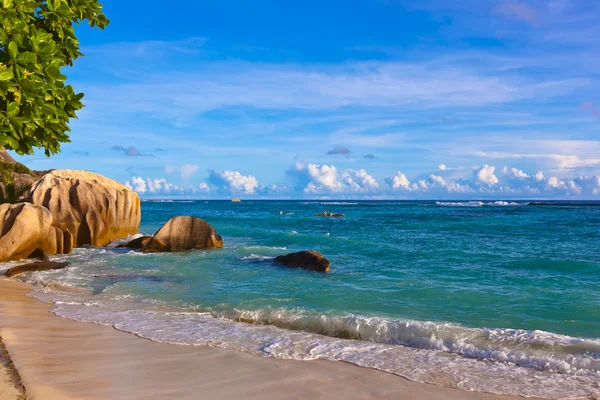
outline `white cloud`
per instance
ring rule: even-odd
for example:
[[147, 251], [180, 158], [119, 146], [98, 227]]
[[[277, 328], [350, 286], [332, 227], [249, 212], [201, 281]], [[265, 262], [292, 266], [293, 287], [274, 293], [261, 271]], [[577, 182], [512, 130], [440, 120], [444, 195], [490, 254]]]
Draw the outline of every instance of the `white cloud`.
[[447, 166], [444, 164], [440, 164], [438, 167], [438, 169], [442, 171], [447, 169]]
[[207, 178], [208, 183], [215, 186], [221, 190], [225, 190], [234, 193], [241, 193], [250, 195], [255, 194], [259, 186], [257, 178], [251, 175], [242, 175], [241, 172], [228, 170], [222, 171], [210, 170], [208, 180]]
[[503, 174], [515, 179], [525, 179], [530, 177], [522, 170], [516, 168], [512, 168], [504, 167], [502, 171]]
[[[492, 198], [515, 198], [522, 197], [545, 198], [572, 198], [596, 196], [600, 195], [600, 176], [583, 176], [568, 178], [544, 173], [540, 171], [534, 174], [529, 174], [519, 168], [504, 167], [501, 174], [496, 175], [496, 166], [486, 164], [472, 169], [464, 168], [465, 174], [445, 176], [433, 173], [423, 178], [410, 179], [400, 171], [385, 179], [387, 186], [381, 187], [376, 178], [363, 169], [348, 169], [340, 171], [333, 165], [324, 165], [298, 162], [286, 172], [293, 185], [282, 184], [263, 186], [259, 185], [257, 178], [251, 175], [243, 175], [237, 171], [219, 171], [211, 170], [207, 179], [199, 185], [182, 188], [175, 185], [162, 178], [155, 179], [151, 178], [134, 177], [125, 184], [140, 194], [153, 196], [168, 195], [183, 195], [216, 196], [226, 194], [241, 194], [253, 196], [277, 196], [292, 197], [300, 195], [309, 196], [344, 196], [358, 198], [371, 198], [378, 196], [392, 197], [402, 193], [420, 198], [434, 198], [438, 197], [469, 198], [481, 197]], [[447, 169], [439, 172], [447, 173]]]
[[411, 191], [411, 184], [404, 173], [398, 171], [395, 176], [390, 177], [386, 179], [386, 181], [393, 191]]
[[499, 181], [495, 174], [495, 167], [486, 164], [482, 166], [478, 169], [474, 171], [475, 177], [479, 182], [487, 185], [492, 186], [498, 183]]
[[344, 184], [348, 187], [349, 191], [354, 192], [373, 192], [377, 190], [380, 186], [375, 179], [370, 175], [363, 169], [357, 171], [348, 169], [342, 174], [342, 180]]
[[289, 177], [291, 177], [296, 187], [305, 193], [321, 193], [325, 192], [340, 193], [358, 193], [373, 192], [380, 188], [379, 183], [363, 169], [359, 170], [348, 169], [340, 173], [334, 165], [320, 165], [318, 164], [298, 162], [292, 168], [287, 171]]
[[182, 189], [170, 183], [164, 178], [153, 179], [149, 178], [144, 179], [138, 176], [139, 177], [132, 177], [131, 183], [128, 181], [124, 184], [139, 194], [170, 194], [176, 192], [182, 192]]
[[537, 181], [542, 181], [544, 178], [544, 174], [540, 171], [539, 171], [534, 175], [536, 176], [534, 176]]
[[147, 190], [147, 186], [145, 181], [140, 177], [133, 177], [131, 181], [132, 182], [130, 185], [129, 181], [125, 183], [126, 184], [124, 185], [133, 190], [139, 194], [144, 194]]

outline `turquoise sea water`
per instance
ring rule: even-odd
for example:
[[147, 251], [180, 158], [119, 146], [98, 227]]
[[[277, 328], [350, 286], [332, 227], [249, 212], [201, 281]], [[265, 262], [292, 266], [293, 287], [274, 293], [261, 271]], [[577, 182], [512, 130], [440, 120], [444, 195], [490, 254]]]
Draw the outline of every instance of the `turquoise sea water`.
[[[58, 283], [81, 291], [40, 288], [36, 296], [56, 303], [55, 313], [64, 317], [107, 324], [151, 339], [176, 343], [213, 345], [282, 358], [341, 360], [394, 373], [413, 379], [473, 390], [562, 398], [600, 395], [600, 206], [588, 203], [568, 204], [536, 204], [524, 202], [421, 202], [247, 201], [237, 204], [223, 201], [143, 202], [140, 233], [151, 234], [174, 215], [199, 216], [213, 225], [225, 240], [225, 249], [182, 253], [146, 255], [115, 248], [79, 249], [64, 258], [74, 264], [66, 270], [34, 274], [29, 280]], [[332, 261], [331, 273], [326, 274], [277, 266], [272, 262], [275, 255], [315, 248]], [[343, 218], [323, 218], [312, 215], [326, 210], [347, 215]], [[278, 211], [289, 211], [294, 215], [280, 215]]]

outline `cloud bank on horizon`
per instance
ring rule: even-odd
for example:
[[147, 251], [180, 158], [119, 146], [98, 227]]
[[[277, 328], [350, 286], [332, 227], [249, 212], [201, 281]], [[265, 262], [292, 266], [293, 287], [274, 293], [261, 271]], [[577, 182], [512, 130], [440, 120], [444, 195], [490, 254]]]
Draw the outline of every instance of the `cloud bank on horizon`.
[[381, 184], [365, 170], [339, 170], [333, 165], [322, 165], [298, 162], [287, 170], [288, 182], [280, 185], [261, 185], [253, 175], [244, 175], [237, 171], [209, 171], [208, 177], [198, 185], [176, 186], [162, 178], [158, 179], [134, 177], [125, 184], [142, 196], [151, 198], [160, 197], [182, 196], [198, 198], [213, 198], [221, 196], [243, 195], [253, 198], [269, 198], [274, 196], [280, 198], [332, 198], [345, 197], [371, 199], [416, 198], [458, 198], [467, 196], [471, 198], [562, 198], [600, 195], [600, 176], [580, 177], [572, 179], [561, 179], [555, 176], [546, 176], [541, 170], [531, 175], [519, 169], [505, 167], [499, 170], [495, 166], [485, 165], [469, 168], [450, 168], [441, 164], [437, 172], [411, 180], [403, 173], [399, 171], [385, 179], [385, 184]]
[[[104, 0], [105, 10], [112, 22], [106, 32], [81, 31], [82, 50], [85, 54], [68, 73], [70, 83], [85, 93], [86, 107], [72, 124], [72, 143], [63, 147], [63, 153], [49, 160], [41, 156], [15, 157], [35, 169], [64, 168], [92, 170], [127, 184], [144, 197], [224, 198], [231, 196], [270, 198], [350, 197], [355, 198], [545, 198], [600, 199], [600, 51], [600, 3], [583, 0], [543, 0], [443, 1], [374, 0], [279, 2], [275, 0], [230, 0], [219, 2], [183, 0], [161, 13], [160, 19], [152, 18], [159, 11], [140, 0]], [[147, 24], [155, 19], [161, 21], [159, 30]], [[183, 12], [195, 15], [194, 20], [180, 18]]]

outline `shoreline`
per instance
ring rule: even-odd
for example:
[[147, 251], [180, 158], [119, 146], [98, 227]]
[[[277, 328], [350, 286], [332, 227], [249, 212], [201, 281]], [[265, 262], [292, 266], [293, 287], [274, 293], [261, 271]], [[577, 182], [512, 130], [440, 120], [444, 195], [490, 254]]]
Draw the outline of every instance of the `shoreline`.
[[188, 398], [251, 399], [312, 398], [345, 399], [349, 398], [378, 399], [501, 400], [517, 399], [519, 397], [466, 391], [430, 384], [413, 382], [399, 376], [343, 362], [321, 360], [307, 361], [271, 359], [237, 351], [203, 346], [176, 345], [151, 341], [107, 326], [64, 319], [51, 313], [52, 305], [25, 295], [32, 291], [31, 285], [11, 280], [0, 280], [0, 334], [20, 376], [29, 399], [59, 400], [64, 399], [123, 399], [146, 398], [153, 399]]

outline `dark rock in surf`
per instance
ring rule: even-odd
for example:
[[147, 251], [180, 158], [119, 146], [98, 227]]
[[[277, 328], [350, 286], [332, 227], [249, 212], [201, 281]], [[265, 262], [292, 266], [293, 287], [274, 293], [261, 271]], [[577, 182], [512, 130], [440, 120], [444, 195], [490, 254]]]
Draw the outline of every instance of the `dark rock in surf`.
[[48, 262], [43, 261], [39, 262], [35, 262], [21, 265], [8, 269], [3, 275], [10, 278], [20, 274], [28, 272], [32, 272], [53, 270], [64, 269], [71, 264], [67, 262], [56, 263], [58, 262]]
[[117, 248], [128, 248], [138, 250], [142, 249], [152, 238], [152, 236], [142, 236], [140, 237], [132, 240], [125, 244], [118, 245]]
[[304, 251], [275, 257], [275, 261], [281, 264], [291, 267], [295, 267], [317, 271], [324, 272], [329, 272], [330, 268], [330, 261], [323, 257], [323, 255], [314, 250]]
[[143, 248], [142, 252], [146, 253], [183, 251], [195, 249], [200, 249], [223, 248], [223, 239], [210, 224], [199, 218], [184, 216], [179, 216], [171, 219], [161, 228]]

